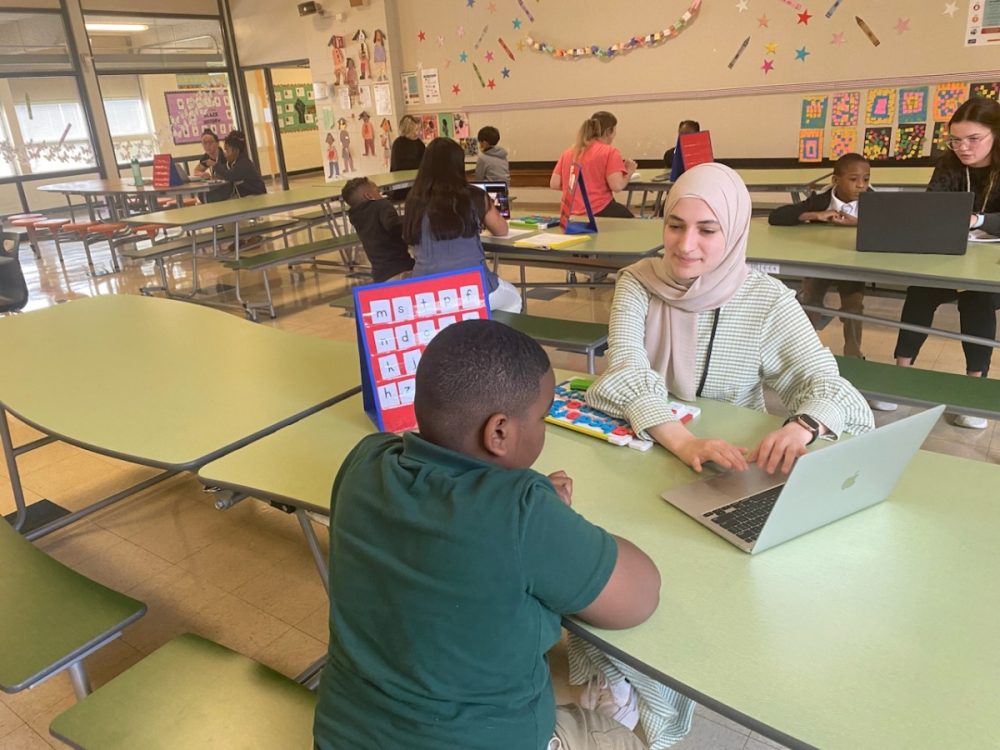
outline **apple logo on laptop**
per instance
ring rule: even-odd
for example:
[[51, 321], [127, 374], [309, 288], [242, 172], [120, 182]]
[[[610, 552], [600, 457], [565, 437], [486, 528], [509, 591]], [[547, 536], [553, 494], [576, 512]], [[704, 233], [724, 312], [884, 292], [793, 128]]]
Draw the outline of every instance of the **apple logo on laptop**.
[[860, 472], [855, 472], [853, 475], [844, 480], [841, 486], [841, 490], [846, 490], [853, 486], [857, 480]]

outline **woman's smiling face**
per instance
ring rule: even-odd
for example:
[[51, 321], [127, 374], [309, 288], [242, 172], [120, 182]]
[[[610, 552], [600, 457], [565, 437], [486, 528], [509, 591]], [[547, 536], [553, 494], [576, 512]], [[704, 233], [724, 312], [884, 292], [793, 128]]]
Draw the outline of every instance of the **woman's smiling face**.
[[693, 280], [718, 267], [725, 256], [726, 242], [720, 223], [708, 204], [699, 198], [685, 197], [677, 201], [666, 218], [663, 235], [665, 256], [669, 263], [673, 277], [678, 280]]

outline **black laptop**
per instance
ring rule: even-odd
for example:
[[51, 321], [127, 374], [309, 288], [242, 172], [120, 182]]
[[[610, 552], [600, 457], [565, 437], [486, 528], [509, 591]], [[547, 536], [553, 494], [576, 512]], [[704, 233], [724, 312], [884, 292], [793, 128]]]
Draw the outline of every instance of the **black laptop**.
[[856, 250], [863, 252], [881, 252], [958, 255], [965, 254], [968, 245], [970, 219], [973, 211], [973, 192], [927, 192], [905, 191], [896, 192], [870, 191], [861, 194], [859, 199]]

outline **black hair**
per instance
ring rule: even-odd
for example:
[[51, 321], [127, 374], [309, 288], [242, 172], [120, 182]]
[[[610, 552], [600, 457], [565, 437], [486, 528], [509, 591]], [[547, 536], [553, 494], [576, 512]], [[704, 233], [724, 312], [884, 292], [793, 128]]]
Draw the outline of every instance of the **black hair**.
[[344, 186], [342, 190], [342, 197], [350, 207], [357, 205], [360, 191], [366, 187], [371, 181], [366, 176], [351, 178]]
[[833, 169], [833, 173], [838, 176], [843, 175], [853, 164], [863, 164], [868, 165], [869, 161], [861, 154], [855, 152], [852, 152], [841, 155], [834, 164]]
[[247, 149], [247, 143], [245, 135], [240, 130], [232, 130], [226, 137], [224, 140], [224, 145], [237, 150], [240, 155], [245, 154]]
[[492, 126], [485, 126], [478, 131], [477, 138], [478, 141], [485, 142], [492, 147], [498, 145], [500, 138], [500, 133], [498, 129]]
[[[992, 131], [993, 141], [990, 158], [990, 172], [995, 175], [1000, 174], [1000, 102], [984, 97], [972, 97], [961, 105], [954, 113], [949, 121], [949, 131], [951, 125], [961, 122], [974, 122], [988, 127]], [[954, 170], [965, 169], [953, 150], [948, 149], [942, 157], [944, 165]]]
[[428, 216], [432, 237], [443, 240], [474, 236], [479, 233], [478, 219], [472, 203], [472, 196], [465, 175], [464, 150], [452, 139], [438, 137], [427, 145], [413, 185], [406, 199], [403, 223], [403, 240], [412, 245], [419, 244], [424, 216]]
[[700, 124], [698, 121], [690, 120], [682, 120], [678, 126], [678, 131], [682, 128], [687, 128], [692, 130], [695, 132], [701, 132]]
[[471, 432], [479, 431], [491, 415], [501, 413], [516, 417], [524, 414], [538, 397], [541, 380], [550, 369], [549, 358], [540, 345], [530, 337], [504, 324], [490, 320], [467, 320], [450, 325], [437, 334], [425, 349], [417, 369], [414, 408], [420, 432], [431, 442], [452, 444], [459, 443]]
[[217, 143], [219, 140], [218, 135], [210, 128], [205, 128], [202, 132], [201, 136], [203, 137], [207, 135], [212, 136]]

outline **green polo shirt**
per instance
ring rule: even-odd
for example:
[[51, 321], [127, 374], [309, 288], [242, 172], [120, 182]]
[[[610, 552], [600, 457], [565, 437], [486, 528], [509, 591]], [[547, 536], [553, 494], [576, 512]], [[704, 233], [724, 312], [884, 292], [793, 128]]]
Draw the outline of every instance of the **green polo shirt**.
[[443, 750], [532, 750], [546, 747], [555, 727], [555, 705], [545, 654], [560, 637], [560, 614], [576, 612], [591, 604], [606, 584], [617, 560], [615, 539], [561, 502], [547, 478], [532, 470], [509, 470], [439, 447], [409, 432], [401, 437], [382, 433], [362, 439], [345, 461], [333, 486], [330, 549], [330, 642], [328, 660], [321, 681], [314, 733], [320, 750]]

